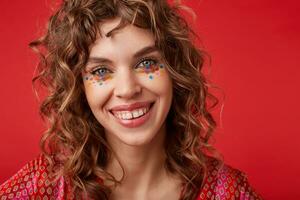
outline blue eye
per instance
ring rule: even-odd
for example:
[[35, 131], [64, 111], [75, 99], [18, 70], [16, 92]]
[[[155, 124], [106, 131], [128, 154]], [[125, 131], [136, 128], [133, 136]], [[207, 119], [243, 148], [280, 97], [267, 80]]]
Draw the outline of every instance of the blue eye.
[[107, 75], [105, 74], [112, 72], [110, 70], [104, 67], [100, 67], [102, 68], [98, 68], [92, 71], [91, 74], [100, 76], [101, 77]]
[[139, 63], [136, 68], [144, 68], [148, 69], [157, 64], [157, 61], [153, 59], [148, 59], [146, 58], [144, 59], [140, 62]]

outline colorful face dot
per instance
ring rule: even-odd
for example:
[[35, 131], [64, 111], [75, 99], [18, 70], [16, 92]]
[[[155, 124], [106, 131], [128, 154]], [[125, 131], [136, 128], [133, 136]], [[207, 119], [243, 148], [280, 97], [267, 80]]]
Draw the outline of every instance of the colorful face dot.
[[160, 64], [159, 69], [160, 67], [159, 73], [160, 75], [164, 74], [165, 70], [164, 67], [165, 69], [164, 64]]
[[157, 70], [159, 69], [159, 68], [156, 62], [152, 60], [146, 60], [142, 62], [142, 66], [140, 66], [137, 68], [136, 69], [138, 73], [147, 73], [145, 74], [153, 73]]
[[96, 84], [100, 85], [100, 86], [104, 84], [105, 81], [110, 79], [112, 78], [110, 74], [106, 75], [98, 74], [91, 74], [85, 73], [84, 78], [84, 80], [88, 82], [88, 84]]
[[140, 73], [142, 73], [147, 74], [149, 79], [152, 80], [154, 79], [154, 75], [159, 76], [160, 76], [164, 73], [162, 73], [164, 70], [164, 66], [163, 64], [159, 64], [155, 62], [151, 61], [146, 61], [142, 64], [144, 64], [144, 67], [141, 67], [137, 68], [137, 72]]

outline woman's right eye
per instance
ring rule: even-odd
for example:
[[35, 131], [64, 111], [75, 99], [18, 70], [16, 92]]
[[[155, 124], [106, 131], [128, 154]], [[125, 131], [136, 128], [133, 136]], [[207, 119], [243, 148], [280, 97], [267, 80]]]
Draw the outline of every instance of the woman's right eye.
[[101, 68], [98, 68], [92, 71], [91, 74], [96, 75], [102, 77], [106, 76], [107, 74], [111, 72], [110, 70], [104, 67], [99, 67]]

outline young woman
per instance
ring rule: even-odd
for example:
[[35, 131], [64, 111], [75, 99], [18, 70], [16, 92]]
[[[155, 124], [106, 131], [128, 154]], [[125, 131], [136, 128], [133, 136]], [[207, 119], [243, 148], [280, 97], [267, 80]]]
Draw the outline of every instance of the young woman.
[[[48, 121], [49, 127], [41, 140], [42, 153], [39, 157], [30, 162], [9, 180], [0, 186], [0, 199], [90, 199], [135, 200], [183, 199], [187, 200], [202, 199], [261, 199], [248, 184], [246, 177], [243, 173], [224, 164], [220, 161], [205, 154], [210, 148], [208, 141], [215, 127], [215, 122], [209, 112], [207, 102], [215, 98], [208, 93], [208, 84], [201, 70], [203, 65], [204, 53], [193, 45], [193, 34], [186, 22], [179, 14], [179, 6], [169, 4], [164, 0], [64, 0], [59, 9], [50, 19], [46, 35], [30, 45], [40, 53], [41, 61], [34, 82], [38, 81], [48, 89], [48, 96], [43, 100], [40, 109], [43, 118]], [[43, 46], [47, 51], [42, 53]]]

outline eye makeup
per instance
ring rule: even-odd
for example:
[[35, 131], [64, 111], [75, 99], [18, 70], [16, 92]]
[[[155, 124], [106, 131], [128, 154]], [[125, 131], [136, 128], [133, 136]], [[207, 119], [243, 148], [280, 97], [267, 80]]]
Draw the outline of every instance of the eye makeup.
[[[137, 65], [134, 69], [136, 73], [147, 75], [149, 80], [154, 80], [155, 76], [160, 76], [164, 74], [165, 70], [164, 64], [160, 63], [155, 59], [149, 58], [143, 58]], [[105, 82], [111, 79], [112, 79], [112, 71], [105, 67], [99, 67], [89, 72], [84, 72], [83, 77], [84, 81], [87, 81], [89, 85], [92, 84], [96, 84], [101, 85], [105, 84]]]
[[84, 81], [88, 81], [88, 84], [94, 84], [103, 85], [105, 82], [106, 81], [111, 79], [112, 77], [111, 72], [107, 72], [110, 71], [106, 68], [103, 67], [99, 68], [98, 68], [88, 73], [89, 72], [84, 73]]
[[152, 59], [143, 59], [140, 63], [144, 65], [142, 66], [138, 65], [136, 69], [137, 72], [140, 73], [146, 74], [150, 80], [152, 80], [154, 79], [154, 75], [159, 76], [163, 74], [164, 70], [164, 66], [163, 64], [159, 64], [156, 60]]

